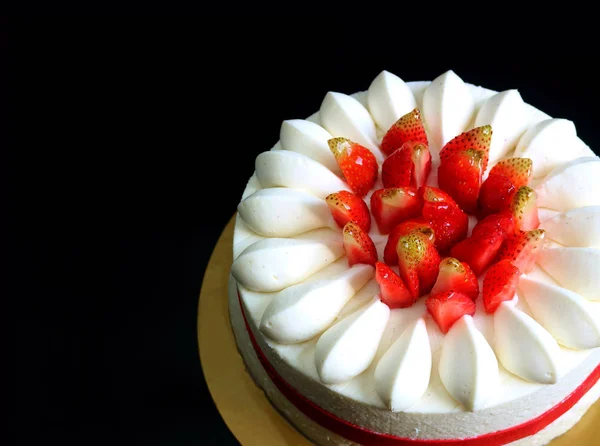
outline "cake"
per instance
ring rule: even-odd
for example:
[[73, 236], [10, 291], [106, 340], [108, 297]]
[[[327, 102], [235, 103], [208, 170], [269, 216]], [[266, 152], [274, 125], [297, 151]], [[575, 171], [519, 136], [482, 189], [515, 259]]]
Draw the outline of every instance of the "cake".
[[406, 82], [384, 70], [366, 90], [351, 95], [327, 92], [318, 112], [307, 118], [283, 121], [278, 144], [256, 158], [255, 172], [244, 191], [236, 217], [229, 291], [230, 318], [237, 345], [250, 374], [278, 410], [315, 444], [452, 445], [544, 444], [572, 427], [600, 394], [600, 284], [600, 160], [578, 136], [572, 121], [552, 117], [524, 102], [517, 89], [498, 92], [466, 83], [451, 70], [430, 82]]

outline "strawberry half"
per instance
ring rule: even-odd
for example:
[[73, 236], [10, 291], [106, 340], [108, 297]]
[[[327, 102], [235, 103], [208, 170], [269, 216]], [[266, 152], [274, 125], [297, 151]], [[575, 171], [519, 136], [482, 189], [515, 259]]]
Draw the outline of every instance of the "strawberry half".
[[487, 231], [482, 231], [458, 243], [450, 251], [451, 255], [459, 260], [468, 264], [476, 275], [480, 275], [494, 260], [506, 236], [502, 230], [493, 228]]
[[382, 166], [382, 180], [385, 188], [410, 186], [419, 188], [425, 184], [431, 169], [431, 155], [426, 144], [418, 142], [408, 141], [390, 155], [384, 162]]
[[508, 259], [519, 269], [521, 273], [527, 273], [531, 271], [543, 247], [545, 239], [545, 231], [542, 229], [535, 229], [527, 232], [518, 232], [508, 237], [504, 243], [498, 254], [498, 260]]
[[509, 211], [504, 211], [499, 213], [490, 215], [479, 221], [472, 230], [472, 236], [475, 236], [481, 233], [486, 233], [499, 228], [507, 237], [513, 234], [515, 230], [515, 223], [513, 214]]
[[375, 246], [369, 235], [365, 232], [354, 222], [348, 222], [343, 229], [343, 244], [346, 255], [348, 259], [349, 266], [359, 263], [374, 265], [377, 261], [377, 254]]
[[384, 260], [387, 265], [398, 265], [398, 257], [396, 249], [397, 248], [398, 240], [403, 236], [415, 231], [425, 234], [430, 242], [434, 243], [435, 239], [434, 232], [429, 223], [422, 218], [407, 220], [396, 226], [389, 235], [384, 251]]
[[413, 231], [407, 235], [400, 237], [397, 244], [397, 252], [400, 275], [406, 285], [414, 298], [418, 297], [429, 292], [436, 281], [439, 270], [440, 257], [428, 235], [417, 231]]
[[519, 188], [528, 184], [532, 174], [533, 161], [528, 158], [511, 158], [499, 162], [492, 168], [487, 179], [482, 185], [478, 201], [479, 211], [480, 218], [493, 213], [508, 209], [515, 193]]
[[389, 306], [390, 309], [408, 307], [414, 304], [416, 300], [408, 290], [400, 277], [388, 266], [381, 262], [377, 262], [375, 266], [376, 268], [376, 280], [380, 287], [380, 294], [382, 302]]
[[399, 188], [379, 189], [372, 194], [370, 202], [373, 216], [381, 233], [386, 234], [390, 232], [393, 228], [406, 219], [420, 215], [423, 203], [420, 195], [415, 188], [406, 187]]
[[430, 186], [426, 186], [421, 189], [423, 200], [423, 209], [422, 214], [424, 219], [429, 222], [435, 233], [435, 246], [439, 252], [444, 253], [448, 251], [453, 245], [462, 240], [467, 236], [468, 228], [468, 216], [461, 210], [456, 202], [447, 194], [441, 190]]
[[449, 291], [441, 293], [433, 294], [426, 300], [426, 306], [429, 313], [435, 321], [442, 332], [445, 335], [455, 322], [465, 315], [473, 316], [475, 314], [476, 306], [473, 300], [463, 293], [456, 291]]
[[458, 152], [442, 161], [438, 169], [438, 181], [440, 188], [448, 193], [458, 204], [464, 211], [472, 214], [476, 212], [478, 198], [482, 182], [483, 168], [483, 160], [480, 151], [472, 149], [462, 151]]
[[378, 171], [378, 167], [376, 159], [372, 152], [364, 146], [345, 138], [333, 138], [328, 140], [328, 144], [348, 184], [357, 196], [362, 197], [372, 188], [377, 178]]
[[381, 145], [381, 149], [386, 155], [390, 155], [397, 149], [401, 147], [407, 141], [421, 142], [428, 145], [428, 141], [421, 117], [420, 109], [415, 109], [401, 117], [392, 125], [383, 138]]
[[513, 197], [511, 204], [510, 209], [515, 219], [515, 230], [528, 231], [537, 228], [540, 222], [539, 221], [537, 203], [537, 194], [533, 189], [527, 186], [522, 186]]
[[514, 265], [508, 259], [504, 259], [490, 267], [483, 280], [483, 285], [482, 290], [484, 306], [487, 313], [494, 313], [501, 302], [512, 300], [515, 294], [520, 273], [518, 268]]
[[443, 147], [440, 153], [440, 159], [442, 163], [458, 153], [468, 150], [473, 150], [480, 152], [480, 156], [482, 161], [482, 169], [484, 172], [487, 168], [489, 157], [489, 152], [492, 135], [492, 128], [489, 124], [484, 126], [478, 127], [462, 133], [451, 140]]
[[447, 257], [440, 262], [439, 269], [439, 274], [435, 284], [430, 293], [435, 294], [453, 290], [460, 292], [475, 300], [479, 294], [479, 286], [477, 278], [467, 263], [460, 262], [457, 258]]
[[508, 179], [517, 189], [523, 186], [528, 185], [532, 175], [532, 171], [533, 163], [531, 159], [527, 158], [511, 158], [499, 162], [491, 169], [489, 175], [502, 175]]
[[360, 198], [354, 194], [348, 191], [340, 191], [326, 196], [326, 202], [334, 219], [341, 229], [350, 221], [354, 222], [362, 228], [365, 232], [369, 232], [371, 225], [371, 220], [369, 210], [365, 202]]

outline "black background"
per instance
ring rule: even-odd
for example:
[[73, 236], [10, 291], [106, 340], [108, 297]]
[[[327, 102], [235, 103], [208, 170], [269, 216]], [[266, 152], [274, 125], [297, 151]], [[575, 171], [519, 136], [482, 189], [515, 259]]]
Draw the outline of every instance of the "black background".
[[518, 87], [524, 100], [554, 116], [575, 120], [580, 137], [593, 147], [599, 147], [597, 102], [599, 90], [591, 53], [573, 51], [576, 46], [554, 47], [555, 28], [542, 38], [522, 33], [514, 44], [503, 37], [478, 49], [470, 40], [450, 41], [451, 33], [409, 32], [404, 28], [360, 27], [323, 17], [274, 19], [198, 17], [185, 19], [159, 18], [12, 19], [3, 29], [7, 64], [3, 121], [9, 128], [3, 165], [9, 229], [7, 282], [13, 285], [9, 301], [15, 305], [16, 338], [14, 427], [18, 444], [58, 440], [66, 444], [236, 444], [211, 402], [200, 368], [196, 335], [197, 300], [205, 266], [222, 229], [234, 212], [258, 154], [276, 144], [281, 120], [305, 117], [316, 111], [328, 89], [349, 93], [364, 89], [383, 68], [407, 80], [428, 80], [451, 68], [466, 81], [498, 90]]

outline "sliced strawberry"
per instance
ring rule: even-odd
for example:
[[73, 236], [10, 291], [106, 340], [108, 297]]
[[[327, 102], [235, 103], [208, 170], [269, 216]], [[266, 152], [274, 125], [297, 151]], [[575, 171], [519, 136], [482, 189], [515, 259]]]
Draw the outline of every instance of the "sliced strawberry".
[[483, 231], [460, 242], [453, 247], [450, 252], [452, 256], [463, 262], [467, 262], [476, 275], [481, 274], [494, 260], [506, 236], [501, 229], [492, 229], [488, 231]]
[[520, 273], [518, 268], [514, 265], [508, 259], [504, 259], [490, 267], [483, 280], [483, 284], [482, 291], [484, 306], [487, 313], [494, 313], [501, 302], [512, 300], [515, 294]]
[[447, 257], [440, 262], [439, 269], [439, 274], [435, 284], [430, 293], [435, 294], [453, 290], [460, 292], [475, 300], [479, 293], [479, 286], [477, 278], [469, 266], [466, 262], [460, 262], [457, 258]]
[[372, 152], [364, 146], [345, 138], [333, 138], [328, 141], [330, 149], [334, 155], [339, 166], [348, 184], [355, 194], [362, 198], [372, 188], [376, 180], [378, 172], [378, 167], [376, 159]]
[[469, 149], [458, 152], [442, 161], [438, 169], [438, 181], [440, 188], [448, 193], [464, 211], [472, 214], [476, 212], [478, 198], [482, 182], [483, 166], [482, 152], [473, 149]]
[[468, 150], [474, 150], [480, 152], [480, 157], [482, 161], [482, 169], [484, 172], [487, 168], [489, 157], [489, 151], [492, 135], [492, 128], [489, 124], [484, 126], [478, 127], [465, 132], [457, 136], [447, 143], [442, 149], [440, 153], [440, 159], [442, 163], [458, 153]]
[[431, 170], [431, 156], [428, 148], [426, 144], [412, 141], [408, 141], [390, 155], [384, 162], [382, 166], [382, 180], [385, 188], [410, 186], [419, 188], [424, 185]]
[[467, 236], [468, 228], [468, 216], [461, 210], [456, 202], [447, 194], [441, 190], [430, 186], [426, 186], [421, 189], [423, 200], [423, 209], [422, 214], [424, 219], [429, 222], [435, 233], [435, 246], [439, 252], [444, 253], [448, 251], [453, 245], [462, 240]]
[[423, 203], [421, 197], [416, 188], [406, 187], [400, 188], [379, 189], [372, 194], [370, 202], [372, 212], [379, 229], [382, 234], [387, 234], [396, 226], [404, 220], [420, 215]]
[[513, 214], [508, 210], [496, 214], [492, 214], [479, 221], [475, 226], [472, 231], [473, 236], [477, 235], [482, 232], [486, 233], [494, 229], [500, 229], [507, 237], [513, 234], [515, 229], [515, 223]]
[[401, 277], [414, 298], [416, 298], [429, 292], [436, 281], [439, 270], [440, 257], [428, 235], [418, 231], [414, 231], [399, 238], [397, 245], [398, 263]]
[[425, 234], [430, 242], [434, 243], [435, 239], [434, 232], [429, 223], [423, 218], [407, 220], [396, 226], [389, 235], [384, 251], [384, 259], [385, 263], [392, 266], [398, 264], [398, 257], [396, 249], [398, 241], [401, 237], [415, 231]]
[[334, 219], [339, 226], [343, 228], [347, 222], [351, 221], [357, 224], [366, 232], [370, 231], [371, 224], [371, 219], [368, 207], [364, 201], [354, 194], [348, 191], [340, 191], [329, 195], [325, 198]]
[[421, 117], [420, 109], [415, 109], [398, 119], [387, 132], [384, 137], [381, 144], [381, 149], [385, 154], [389, 155], [402, 146], [407, 141], [421, 142], [428, 145], [428, 141]]
[[502, 175], [508, 179], [513, 184], [516, 189], [528, 185], [532, 175], [532, 171], [533, 163], [531, 159], [527, 158], [511, 158], [499, 162], [491, 169], [489, 175]]
[[391, 308], [389, 309], [409, 307], [417, 301], [408, 290], [400, 277], [388, 266], [381, 262], [376, 262], [376, 280], [380, 287], [381, 300]]
[[514, 216], [515, 220], [515, 230], [528, 231], [537, 228], [540, 222], [539, 221], [537, 203], [537, 194], [533, 189], [527, 186], [522, 186], [513, 197], [510, 209]]
[[508, 237], [502, 246], [498, 254], [498, 260], [508, 259], [519, 269], [521, 273], [527, 273], [531, 271], [544, 245], [545, 233], [544, 229], [536, 229], [526, 232], [518, 232]]
[[517, 189], [509, 179], [503, 175], [499, 174], [490, 174], [481, 187], [478, 199], [478, 214], [479, 218], [483, 218], [487, 216], [509, 208], [512, 199]]
[[354, 222], [348, 222], [343, 229], [343, 244], [346, 255], [348, 258], [349, 267], [358, 263], [369, 264], [374, 266], [377, 260], [377, 254], [375, 246], [369, 235], [365, 232]]
[[473, 316], [476, 310], [476, 306], [473, 300], [463, 293], [456, 291], [447, 291], [442, 293], [432, 294], [426, 301], [426, 306], [428, 311], [437, 324], [441, 331], [446, 334], [453, 324], [465, 315]]

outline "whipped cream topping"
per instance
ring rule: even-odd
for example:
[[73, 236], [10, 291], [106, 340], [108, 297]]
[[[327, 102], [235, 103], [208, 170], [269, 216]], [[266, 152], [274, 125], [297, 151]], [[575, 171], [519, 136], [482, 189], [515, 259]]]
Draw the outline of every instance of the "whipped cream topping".
[[417, 107], [415, 98], [411, 90], [404, 81], [397, 76], [389, 72], [384, 70], [373, 80], [368, 90], [367, 102], [369, 111], [378, 127], [385, 132], [402, 116], [410, 112]]
[[357, 264], [332, 278], [311, 282], [305, 282], [286, 288], [277, 294], [266, 309], [260, 324], [260, 329], [264, 334], [277, 342], [284, 344], [304, 342], [312, 338], [329, 327], [344, 306], [373, 275], [374, 269], [371, 265]]
[[290, 237], [314, 229], [325, 227], [335, 228], [336, 224], [332, 217], [327, 204], [324, 200], [314, 196], [304, 191], [287, 188], [266, 188], [258, 191], [243, 200], [238, 206], [238, 213], [250, 229], [260, 235], [268, 237]]
[[483, 408], [494, 395], [499, 383], [498, 363], [494, 352], [482, 334], [475, 326], [471, 316], [465, 315], [450, 328], [443, 341], [441, 356], [439, 362], [439, 375], [444, 386], [453, 398], [462, 404], [466, 409], [471, 411]]
[[502, 302], [494, 314], [495, 344], [495, 351], [498, 359], [506, 369], [525, 380], [548, 384], [556, 383], [559, 376], [559, 358], [560, 352], [558, 344], [550, 334], [537, 322], [531, 317], [522, 311], [516, 308], [516, 298], [511, 301]]
[[390, 312], [389, 307], [380, 301], [378, 295], [363, 309], [358, 311], [332, 326], [319, 338], [315, 350], [315, 364], [321, 381], [327, 384], [332, 384], [344, 382], [360, 374], [369, 367], [375, 356], [382, 335], [386, 326]]
[[541, 222], [540, 227], [546, 231], [546, 236], [550, 239], [563, 245], [573, 247], [600, 247], [600, 206], [589, 206], [574, 209], [558, 214]]
[[280, 141], [282, 149], [300, 153], [320, 163], [339, 176], [341, 171], [332, 153], [329, 148], [327, 141], [333, 137], [329, 132], [319, 125], [311, 121], [298, 119], [283, 121], [280, 131]]
[[432, 358], [428, 335], [424, 318], [419, 318], [408, 326], [401, 335], [384, 354], [377, 364], [374, 375], [376, 391], [386, 406], [393, 411], [403, 411], [418, 402], [429, 386], [430, 376], [432, 365]]

